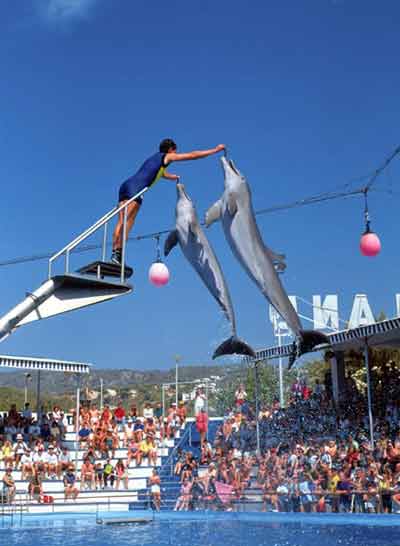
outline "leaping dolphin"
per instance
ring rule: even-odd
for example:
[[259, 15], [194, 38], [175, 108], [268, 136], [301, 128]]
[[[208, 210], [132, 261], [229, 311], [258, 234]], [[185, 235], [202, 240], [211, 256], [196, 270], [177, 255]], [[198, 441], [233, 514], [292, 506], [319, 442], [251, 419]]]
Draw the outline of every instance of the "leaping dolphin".
[[213, 358], [227, 354], [239, 354], [255, 357], [253, 349], [237, 337], [235, 317], [231, 301], [230, 294], [217, 258], [209, 242], [200, 226], [194, 205], [186, 192], [183, 184], [177, 183], [176, 229], [171, 231], [165, 242], [164, 253], [166, 257], [178, 242], [183, 253], [221, 307], [231, 326], [232, 336], [221, 344], [214, 352]]
[[224, 178], [225, 189], [221, 198], [206, 212], [206, 223], [207, 227], [217, 220], [221, 218], [225, 236], [234, 254], [246, 271], [249, 276], [256, 284], [263, 294], [287, 323], [296, 337], [293, 356], [289, 363], [289, 368], [293, 363], [295, 358], [321, 344], [329, 343], [328, 338], [321, 332], [309, 330], [303, 330], [300, 320], [283, 287], [277, 272], [285, 268], [284, 256], [274, 252], [264, 244], [256, 222], [252, 204], [250, 188], [246, 180], [231, 161], [223, 156], [221, 159], [225, 177]]

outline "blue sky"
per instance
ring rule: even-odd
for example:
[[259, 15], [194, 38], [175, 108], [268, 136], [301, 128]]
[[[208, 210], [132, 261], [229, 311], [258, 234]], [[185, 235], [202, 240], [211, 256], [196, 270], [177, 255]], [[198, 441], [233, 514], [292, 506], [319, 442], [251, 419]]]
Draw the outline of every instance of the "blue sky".
[[[398, 45], [400, 6], [397, 1], [314, 0], [275, 2], [204, 1], [200, 3], [93, 0], [22, 0], [4, 3], [0, 10], [1, 121], [0, 134], [2, 197], [0, 260], [57, 250], [115, 204], [118, 187], [156, 148], [162, 137], [173, 136], [182, 151], [225, 144], [252, 187], [255, 208], [262, 208], [342, 187], [350, 180], [369, 173], [400, 143]], [[178, 352], [184, 363], [209, 362], [213, 349], [228, 331], [212, 298], [176, 248], [167, 261], [173, 278], [167, 288], [155, 289], [147, 282], [147, 271], [156, 253], [153, 241], [130, 244], [128, 260], [135, 268], [134, 294], [113, 302], [25, 327], [3, 343], [0, 352], [89, 361], [100, 367], [169, 368]], [[348, 318], [354, 293], [367, 293], [374, 312], [394, 313], [394, 294], [400, 291], [398, 249], [398, 184], [400, 169], [399, 160], [383, 175], [370, 198], [373, 226], [382, 239], [383, 249], [378, 259], [361, 258], [357, 245], [364, 225], [360, 197], [260, 216], [259, 223], [267, 245], [287, 254], [288, 268], [283, 279], [289, 293], [311, 299], [313, 294], [339, 293], [341, 317]], [[240, 335], [259, 349], [274, 342], [266, 302], [234, 260], [217, 223], [208, 233], [222, 264], [232, 293]], [[222, 172], [216, 157], [170, 169], [180, 174], [201, 215], [222, 194]], [[165, 180], [148, 194], [136, 225], [136, 234], [168, 228], [174, 223], [175, 185]], [[36, 288], [46, 276], [46, 262], [0, 268], [2, 314], [23, 298], [25, 292]], [[94, 256], [88, 255], [73, 259], [77, 267]]]

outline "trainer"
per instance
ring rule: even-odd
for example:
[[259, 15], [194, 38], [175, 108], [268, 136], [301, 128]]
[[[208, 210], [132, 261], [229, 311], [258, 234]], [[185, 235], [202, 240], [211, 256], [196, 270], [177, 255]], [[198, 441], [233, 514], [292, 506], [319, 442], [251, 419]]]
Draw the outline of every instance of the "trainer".
[[[188, 152], [189, 153], [177, 153], [177, 146], [172, 139], [164, 139], [159, 146], [159, 151], [147, 159], [135, 174], [122, 183], [119, 190], [119, 207], [127, 201], [146, 188], [150, 188], [161, 178], [175, 181], [179, 180], [179, 176], [174, 174], [167, 173], [166, 169], [168, 165], [175, 161], [197, 160], [217, 153], [225, 149], [225, 145], [221, 144], [212, 149]], [[124, 210], [120, 210], [118, 222], [113, 235], [113, 250], [111, 259], [112, 263], [120, 265], [122, 258], [123, 225], [124, 217]], [[126, 238], [127, 238], [133, 226], [143, 200], [141, 196], [128, 205], [127, 210]]]

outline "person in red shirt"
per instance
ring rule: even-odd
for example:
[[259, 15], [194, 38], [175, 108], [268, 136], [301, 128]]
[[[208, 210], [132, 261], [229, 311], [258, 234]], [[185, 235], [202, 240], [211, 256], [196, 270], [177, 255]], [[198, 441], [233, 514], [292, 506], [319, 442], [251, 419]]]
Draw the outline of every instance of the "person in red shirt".
[[119, 427], [125, 424], [125, 420], [126, 414], [121, 402], [121, 400], [118, 404], [117, 408], [115, 408], [113, 413], [116, 422]]
[[201, 445], [202, 447], [205, 442], [208, 429], [208, 416], [203, 407], [200, 412], [196, 417], [196, 425], [197, 431], [199, 432]]
[[112, 416], [112, 414], [110, 410], [109, 405], [106, 405], [102, 413], [101, 418], [103, 425], [108, 426], [109, 422], [110, 423]]

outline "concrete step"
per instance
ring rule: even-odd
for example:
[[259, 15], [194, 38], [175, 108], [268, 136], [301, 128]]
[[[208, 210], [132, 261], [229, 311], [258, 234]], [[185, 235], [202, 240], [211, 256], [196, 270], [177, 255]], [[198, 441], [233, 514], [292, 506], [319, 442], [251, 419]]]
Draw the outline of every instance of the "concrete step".
[[[51, 494], [64, 491], [64, 483], [60, 480], [46, 480], [42, 482], [43, 492], [47, 494]], [[129, 490], [136, 491], [145, 489], [147, 486], [147, 479], [143, 478], [144, 479], [129, 478], [128, 482]], [[28, 492], [28, 481], [17, 481], [16, 479], [15, 484], [18, 494], [23, 494]], [[80, 483], [78, 480], [77, 485], [79, 489]]]
[[[67, 447], [70, 452], [77, 453], [78, 459], [82, 459], [83, 455], [87, 452], [87, 448], [79, 446], [77, 449], [74, 442], [64, 442], [65, 447]], [[128, 451], [126, 447], [120, 447], [115, 450], [115, 458], [126, 458]], [[168, 447], [159, 446], [157, 449], [158, 456], [168, 456], [169, 451]]]
[[[165, 442], [166, 447], [173, 447], [176, 440], [180, 440], [179, 439], [181, 435], [181, 431], [177, 431], [177, 433], [175, 439], [166, 439], [162, 440]], [[67, 432], [64, 437], [64, 442], [76, 442], [77, 440], [76, 436], [76, 432]], [[121, 443], [124, 439], [124, 434], [125, 433], [121, 432], [118, 435]], [[156, 439], [160, 440], [159, 436], [156, 435]]]
[[[142, 461], [142, 464], [139, 466], [137, 465], [135, 460], [132, 460], [129, 466], [129, 471], [135, 469], [140, 470], [145, 469], [152, 469], [153, 467], [148, 465], [148, 460], [145, 456]], [[79, 471], [83, 463], [82, 459], [76, 459], [71, 453], [71, 464], [74, 464]], [[117, 458], [111, 459], [111, 463], [115, 466], [119, 459], [122, 459], [126, 464], [127, 460], [126, 457]], [[161, 457], [157, 457], [157, 466], [161, 467], [163, 462]], [[4, 463], [0, 463], [0, 472], [4, 472], [5, 468]], [[104, 459], [97, 459], [96, 463], [100, 462], [104, 465], [107, 461]], [[152, 471], [145, 471], [145, 475], [150, 475]], [[18, 470], [13, 472], [19, 472]]]
[[122, 502], [113, 503], [101, 502], [96, 503], [90, 502], [80, 502], [77, 500], [76, 502], [72, 501], [68, 501], [64, 503], [46, 504], [34, 504], [28, 505], [28, 513], [32, 514], [49, 513], [67, 513], [71, 512], [88, 513], [96, 513], [97, 511], [118, 512], [128, 512], [130, 508], [130, 503]]

